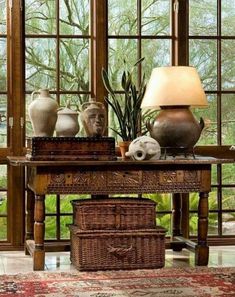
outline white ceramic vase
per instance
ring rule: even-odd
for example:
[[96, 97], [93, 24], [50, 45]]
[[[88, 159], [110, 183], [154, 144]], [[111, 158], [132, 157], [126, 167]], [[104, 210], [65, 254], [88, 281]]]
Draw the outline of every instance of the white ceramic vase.
[[78, 112], [75, 111], [70, 109], [68, 105], [63, 109], [58, 110], [58, 116], [55, 128], [56, 132], [56, 135], [60, 137], [74, 137], [79, 131], [78, 116]]
[[[30, 104], [29, 103], [28, 111], [29, 117], [31, 121], [34, 133], [34, 136], [43, 137], [49, 137], [53, 136], [54, 131], [56, 122], [57, 120], [57, 115], [58, 103], [50, 96], [49, 91], [48, 89], [42, 89], [38, 91], [34, 91], [31, 96], [32, 100]], [[38, 95], [34, 100], [34, 95], [38, 94]]]

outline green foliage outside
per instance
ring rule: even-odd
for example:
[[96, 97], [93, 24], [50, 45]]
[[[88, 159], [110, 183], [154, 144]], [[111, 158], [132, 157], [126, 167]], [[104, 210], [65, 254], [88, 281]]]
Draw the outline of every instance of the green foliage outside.
[[[69, 239], [70, 236], [69, 231], [68, 225], [72, 223], [72, 206], [71, 202], [72, 200], [81, 199], [87, 199], [91, 198], [87, 195], [61, 195], [59, 202], [60, 206], [59, 206], [61, 214], [58, 224], [60, 225], [60, 239]], [[57, 201], [56, 199], [56, 195], [47, 195], [46, 200], [46, 214], [45, 227], [46, 225], [45, 238], [48, 239], [56, 239], [56, 229], [57, 225], [56, 218], [56, 205]]]
[[5, 241], [7, 238], [7, 222], [6, 217], [0, 217], [0, 241]]

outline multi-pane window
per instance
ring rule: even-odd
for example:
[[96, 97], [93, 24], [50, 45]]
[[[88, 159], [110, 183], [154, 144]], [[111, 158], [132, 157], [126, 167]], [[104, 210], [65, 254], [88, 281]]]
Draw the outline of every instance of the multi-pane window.
[[[91, 39], [90, 30], [90, 0], [80, 0], [76, 1], [70, 0], [25, 0], [25, 78], [26, 100], [26, 107], [32, 101], [31, 93], [36, 90], [47, 88], [49, 89], [52, 97], [56, 99], [61, 107], [65, 107], [68, 102], [73, 110], [80, 110], [82, 103], [88, 99], [91, 93], [90, 78], [91, 69], [90, 62]], [[45, 221], [46, 229], [45, 233], [46, 239], [69, 239], [69, 234], [67, 224], [71, 223], [71, 215], [72, 211], [70, 201], [73, 197], [70, 195], [51, 195], [46, 197], [46, 217]], [[27, 137], [32, 136], [32, 130], [30, 122], [27, 116]], [[82, 135], [81, 128], [78, 136]]]
[[[205, 145], [235, 145], [235, 122], [234, 118], [235, 106], [235, 64], [234, 60], [235, 48], [235, 38], [234, 5], [234, 1], [230, 0], [205, 0], [201, 1], [189, 0], [189, 63], [197, 68], [200, 74], [204, 88], [206, 92], [210, 107], [204, 110], [200, 109], [197, 113], [203, 116], [206, 125], [199, 143]], [[209, 204], [210, 208], [209, 221], [209, 233], [215, 235], [235, 235], [235, 197], [234, 164], [224, 165], [213, 168], [212, 181], [214, 185], [210, 194]], [[191, 195], [191, 211], [194, 208], [195, 200]], [[191, 219], [191, 228], [194, 223], [194, 219]]]
[[[90, 61], [89, 56], [91, 35], [90, 37], [90, 0], [84, 0], [75, 1], [71, 0], [43, 0], [25, 0], [25, 85], [27, 96], [27, 106], [31, 100], [30, 95], [33, 91], [46, 88], [50, 90], [52, 97], [55, 97], [61, 106], [65, 106], [69, 102], [73, 109], [80, 109], [81, 105], [88, 97], [90, 93]], [[27, 120], [27, 135], [31, 137], [32, 133], [29, 120]]]
[[[145, 73], [146, 79], [150, 77], [151, 72], [154, 67], [161, 66], [169, 66], [172, 62], [172, 20], [171, 15], [172, 1], [168, 0], [161, 0], [153, 1], [148, 0], [144, 1], [138, 0], [124, 1], [108, 0], [108, 70], [113, 89], [120, 93], [120, 101], [122, 101], [121, 75], [124, 70], [129, 71], [133, 71], [133, 77], [138, 87]], [[117, 130], [116, 125], [115, 117], [111, 109], [109, 112], [109, 125]], [[145, 60], [137, 67], [132, 67], [141, 57]], [[110, 129], [110, 135], [116, 136]]]
[[[24, 153], [24, 145], [23, 136], [16, 139], [7, 136], [23, 134], [23, 116], [25, 109], [26, 117], [26, 139], [33, 135], [27, 111], [33, 91], [45, 88], [49, 89], [52, 97], [63, 107], [69, 100], [73, 109], [81, 108], [81, 104], [92, 96], [96, 96], [98, 101], [103, 101], [104, 89], [101, 78], [101, 68], [106, 67], [114, 90], [122, 99], [121, 76], [123, 70], [131, 71], [135, 62], [141, 58], [145, 58], [138, 67], [134, 67], [133, 74], [137, 87], [145, 74], [147, 82], [154, 67], [172, 65], [177, 61], [184, 62], [196, 67], [202, 80], [209, 102], [209, 108], [193, 110], [197, 117], [203, 117], [206, 125], [198, 144], [203, 145], [228, 146], [235, 145], [235, 123], [234, 119], [235, 93], [235, 65], [234, 61], [235, 29], [234, 0], [205, 0], [201, 1], [191, 0], [102, 0], [42, 0], [4, 1], [0, 0], [0, 153], [1, 158], [0, 173], [0, 240], [5, 241], [18, 233], [10, 231], [11, 225], [7, 226], [7, 222], [18, 210], [16, 205], [23, 205], [24, 197], [12, 196], [7, 207], [7, 185], [7, 154]], [[210, 211], [209, 216], [209, 235], [220, 236], [224, 235], [234, 237], [235, 195], [234, 164], [219, 166], [214, 166], [212, 172], [212, 181], [213, 185], [209, 200]], [[75, 195], [48, 195], [46, 201], [46, 239], [61, 240], [70, 238], [67, 226], [71, 221], [72, 210], [70, 200], [79, 198]], [[158, 224], [165, 226], [171, 234], [171, 194], [158, 195], [154, 194], [150, 197], [158, 202]], [[196, 236], [198, 194], [194, 193], [190, 195], [190, 234]], [[10, 185], [19, 184], [24, 179], [15, 167], [9, 177]], [[117, 128], [115, 114], [109, 109], [109, 127]], [[13, 30], [15, 20], [19, 25], [21, 17], [25, 22], [22, 28]], [[177, 29], [189, 30], [188, 40], [181, 31], [176, 34]], [[179, 5], [180, 26], [177, 26], [177, 1]], [[78, 136], [83, 136], [81, 123]], [[16, 31], [18, 39], [10, 37]], [[117, 137], [110, 128], [109, 135]], [[21, 69], [21, 62], [25, 64], [25, 69]], [[186, 52], [187, 44], [189, 49], [189, 57]], [[24, 223], [22, 214], [21, 226], [21, 230]], [[186, 9], [187, 3], [189, 7], [189, 16]], [[187, 17], [189, 17], [189, 26], [187, 26]], [[17, 87], [11, 76], [17, 81]], [[17, 94], [13, 99], [10, 94]], [[24, 80], [21, 85], [22, 76]]]

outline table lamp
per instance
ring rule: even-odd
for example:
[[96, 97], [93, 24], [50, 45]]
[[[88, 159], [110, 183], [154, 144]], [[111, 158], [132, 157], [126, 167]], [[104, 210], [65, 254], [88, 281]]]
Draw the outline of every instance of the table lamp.
[[154, 121], [147, 121], [146, 125], [151, 137], [158, 141], [161, 147], [170, 148], [182, 148], [189, 149], [194, 147], [200, 136], [202, 130], [204, 126], [204, 120], [201, 118], [199, 123], [193, 115], [190, 108], [195, 107], [203, 107], [208, 106], [208, 104], [204, 90], [203, 90], [199, 75], [194, 67], [186, 66], [172, 66], [168, 67], [158, 67], [153, 69], [143, 100], [141, 107], [151, 109], [161, 109]]

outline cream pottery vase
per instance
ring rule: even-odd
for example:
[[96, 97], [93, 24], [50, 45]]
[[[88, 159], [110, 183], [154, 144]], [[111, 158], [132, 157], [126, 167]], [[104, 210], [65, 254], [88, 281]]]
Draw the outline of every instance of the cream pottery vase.
[[[43, 137], [49, 137], [53, 136], [54, 131], [56, 122], [57, 120], [57, 113], [58, 105], [56, 101], [50, 96], [49, 91], [48, 89], [42, 89], [38, 91], [34, 91], [31, 96], [32, 101], [29, 105], [28, 110], [29, 117], [31, 121], [34, 133], [34, 136]], [[34, 100], [34, 95], [38, 94], [38, 95]]]
[[56, 124], [55, 131], [56, 129], [56, 135], [60, 137], [71, 137], [75, 136], [78, 132], [79, 131], [78, 116], [78, 112], [72, 110], [66, 106], [65, 108], [58, 111], [58, 118]]

